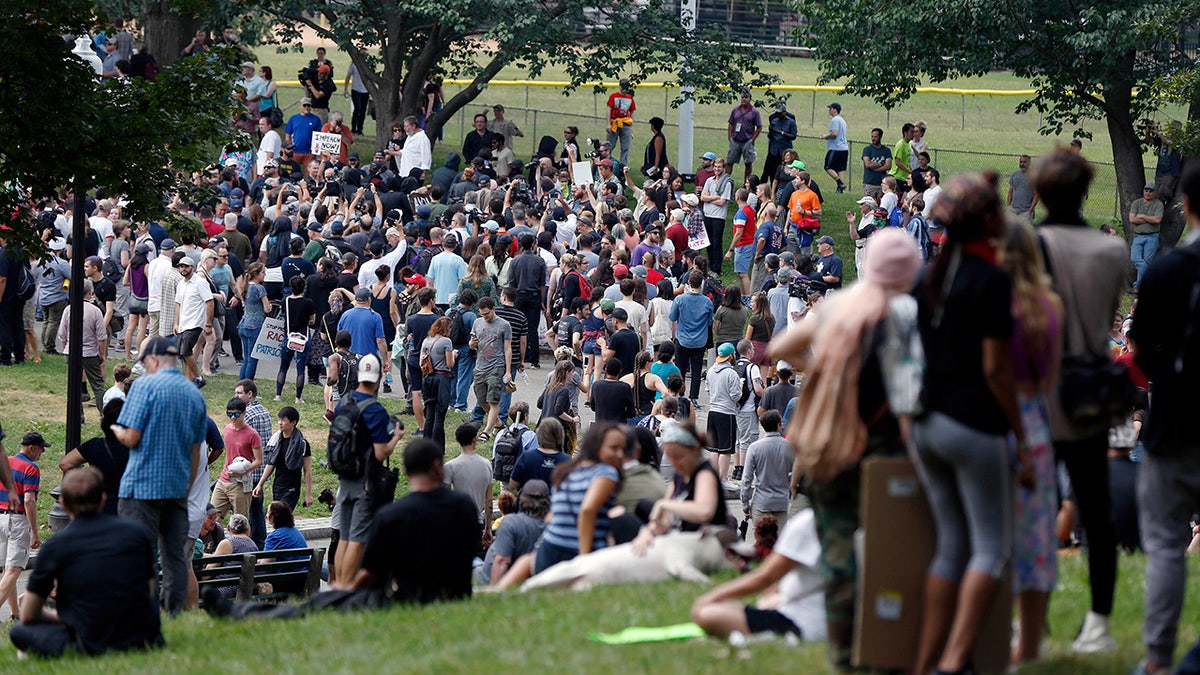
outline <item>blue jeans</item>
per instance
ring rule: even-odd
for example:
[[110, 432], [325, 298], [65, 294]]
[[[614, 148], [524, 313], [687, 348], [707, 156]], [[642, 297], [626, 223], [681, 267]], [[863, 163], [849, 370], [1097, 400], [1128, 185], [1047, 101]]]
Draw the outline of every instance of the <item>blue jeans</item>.
[[119, 505], [119, 513], [121, 517], [137, 522], [148, 528], [154, 536], [152, 540], [159, 556], [162, 576], [161, 604], [170, 615], [177, 615], [185, 609], [187, 596], [189, 560], [185, 556], [185, 544], [187, 540], [188, 520], [186, 498], [147, 500], [132, 498], [122, 498]]
[[1151, 234], [1135, 234], [1131, 245], [1130, 254], [1131, 262], [1137, 270], [1136, 280], [1133, 285], [1136, 289], [1140, 284], [1147, 268], [1159, 249], [1159, 233]]
[[618, 139], [620, 143], [619, 159], [622, 165], [629, 166], [628, 162], [629, 150], [632, 145], [632, 126], [623, 126], [617, 132], [607, 131], [607, 140], [614, 150], [616, 150]]
[[252, 357], [254, 346], [262, 326], [258, 328], [248, 329], [238, 326], [238, 334], [241, 340], [243, 355], [243, 361], [239, 373], [239, 379], [254, 379], [258, 363], [257, 359]]
[[453, 408], [464, 409], [468, 406], [468, 398], [473, 382], [473, 375], [476, 363], [476, 357], [471, 355], [468, 345], [464, 345], [457, 350], [455, 371], [449, 404]]

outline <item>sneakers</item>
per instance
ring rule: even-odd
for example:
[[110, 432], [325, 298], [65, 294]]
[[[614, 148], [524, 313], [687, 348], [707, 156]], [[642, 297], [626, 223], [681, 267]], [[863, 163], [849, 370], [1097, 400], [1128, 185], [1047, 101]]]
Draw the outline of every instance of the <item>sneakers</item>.
[[203, 389], [207, 383], [204, 377], [198, 377], [193, 380], [193, 384], [199, 389]]
[[847, 186], [843, 183], [838, 181], [837, 185], [836, 192], [840, 194], [845, 192], [847, 188]]
[[744, 467], [742, 466], [733, 466], [731, 478], [734, 481], [742, 481]]
[[1111, 634], [1110, 627], [1110, 618], [1093, 612], [1089, 611], [1086, 616], [1078, 636], [1072, 644], [1072, 651], [1081, 654], [1089, 654], [1116, 651], [1117, 645]]
[[383, 393], [392, 393], [392, 387], [390, 383], [385, 382], [383, 391], [385, 392]]

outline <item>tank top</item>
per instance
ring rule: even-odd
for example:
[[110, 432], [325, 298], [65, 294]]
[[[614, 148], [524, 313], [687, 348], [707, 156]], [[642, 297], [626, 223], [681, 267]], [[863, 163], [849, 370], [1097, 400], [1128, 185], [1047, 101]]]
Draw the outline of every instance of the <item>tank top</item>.
[[390, 288], [384, 288], [384, 298], [377, 297], [376, 292], [372, 289], [371, 309], [383, 319], [385, 334], [390, 335], [394, 335], [395, 325], [392, 321], [391, 316], [389, 299], [391, 290]]
[[693, 523], [686, 521], [682, 521], [681, 530], [686, 531], [696, 531], [706, 524], [729, 525], [726, 504], [721, 491], [721, 482], [716, 471], [709, 462], [703, 462], [697, 467], [686, 481], [680, 473], [676, 473], [672, 478], [674, 490], [672, 498], [677, 501], [694, 501], [694, 495], [696, 480], [699, 474], [706, 471], [712, 473], [717, 485], [718, 493], [717, 508], [711, 520], [707, 523]]
[[634, 397], [636, 410], [639, 415], [649, 415], [652, 410], [656, 391], [645, 386], [645, 379], [648, 374], [635, 375]]

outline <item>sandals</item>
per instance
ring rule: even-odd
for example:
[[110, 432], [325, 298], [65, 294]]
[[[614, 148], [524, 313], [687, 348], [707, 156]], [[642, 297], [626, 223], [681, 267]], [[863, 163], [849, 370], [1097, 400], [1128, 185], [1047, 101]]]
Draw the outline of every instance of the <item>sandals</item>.
[[487, 431], [480, 431], [476, 437], [477, 442], [486, 442], [492, 439], [491, 434]]

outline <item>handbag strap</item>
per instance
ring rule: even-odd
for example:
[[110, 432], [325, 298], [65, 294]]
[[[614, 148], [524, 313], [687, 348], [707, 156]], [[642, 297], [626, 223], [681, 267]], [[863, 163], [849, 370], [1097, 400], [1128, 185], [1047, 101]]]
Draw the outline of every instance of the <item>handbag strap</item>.
[[952, 286], [961, 264], [962, 256], [962, 250], [960, 246], [954, 246], [951, 252], [947, 271], [939, 291], [939, 301], [931, 321], [931, 325], [934, 330], [939, 329], [945, 313], [945, 303], [952, 289]]

